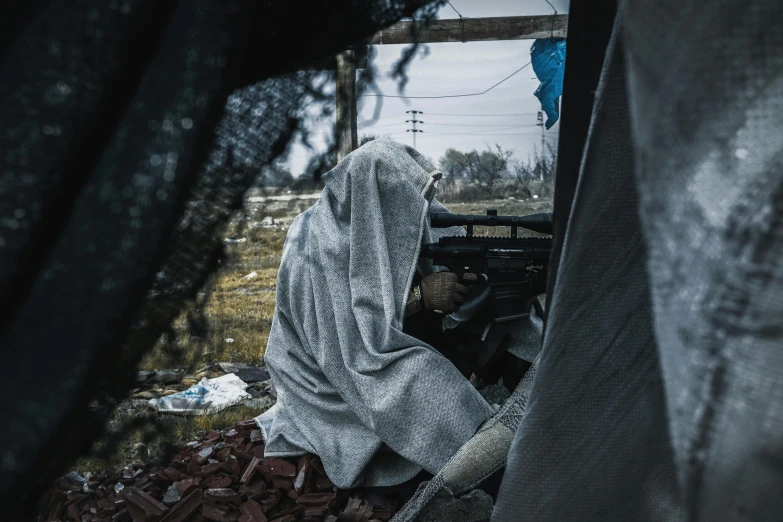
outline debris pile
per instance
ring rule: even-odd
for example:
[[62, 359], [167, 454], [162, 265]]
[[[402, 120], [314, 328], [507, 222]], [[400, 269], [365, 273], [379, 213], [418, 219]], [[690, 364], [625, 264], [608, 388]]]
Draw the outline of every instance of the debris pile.
[[74, 472], [61, 479], [50, 493], [48, 513], [39, 520], [50, 522], [290, 522], [296, 521], [323, 522], [386, 522], [392, 517], [391, 509], [366, 500], [361, 492], [338, 490], [327, 477], [319, 458], [311, 455], [290, 459], [265, 457], [261, 434], [253, 420], [238, 422], [233, 429], [225, 433], [212, 432], [200, 441], [190, 443], [167, 465], [131, 465], [118, 472], [103, 471], [85, 479]]

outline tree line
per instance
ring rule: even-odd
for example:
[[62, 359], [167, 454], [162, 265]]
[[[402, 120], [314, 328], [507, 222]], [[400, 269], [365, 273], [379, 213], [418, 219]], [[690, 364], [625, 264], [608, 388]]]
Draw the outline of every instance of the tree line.
[[[496, 144], [494, 147], [487, 145], [486, 149], [465, 151], [449, 148], [436, 163], [444, 177], [440, 184], [439, 197], [444, 200], [465, 200], [484, 199], [488, 197], [530, 197], [535, 194], [544, 197], [551, 196], [553, 192], [556, 162], [556, 153], [550, 145], [544, 150], [535, 149], [526, 159], [516, 158], [515, 151], [506, 149]], [[319, 190], [324, 186], [322, 181], [313, 181], [312, 176], [294, 176], [284, 161], [279, 160], [263, 168], [259, 174], [258, 185], [264, 187], [286, 188], [297, 191]], [[362, 135], [359, 141], [360, 146], [375, 139], [375, 135]], [[330, 158], [328, 167], [336, 166], [336, 158]]]

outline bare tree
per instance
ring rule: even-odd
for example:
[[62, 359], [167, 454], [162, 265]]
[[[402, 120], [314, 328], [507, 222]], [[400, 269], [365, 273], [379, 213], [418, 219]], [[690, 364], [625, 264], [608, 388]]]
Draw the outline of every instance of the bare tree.
[[512, 172], [519, 183], [527, 183], [531, 181], [540, 181], [548, 184], [554, 181], [556, 165], [556, 155], [554, 150], [551, 146], [547, 146], [547, 150], [542, 153], [538, 149], [534, 149], [532, 158], [529, 157], [526, 162], [517, 162], [513, 165]]
[[513, 151], [505, 151], [497, 144], [495, 150], [488, 146], [486, 151], [479, 152], [474, 150], [463, 155], [457, 159], [457, 164], [472, 182], [484, 185], [491, 190], [495, 184], [507, 170], [510, 160], [513, 155]]

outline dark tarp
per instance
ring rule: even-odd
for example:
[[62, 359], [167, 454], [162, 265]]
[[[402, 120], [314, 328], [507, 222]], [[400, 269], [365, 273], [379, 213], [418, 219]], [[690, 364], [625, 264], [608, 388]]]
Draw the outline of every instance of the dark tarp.
[[12, 521], [99, 434], [113, 402], [131, 387], [136, 363], [175, 316], [186, 298], [193, 297], [221, 253], [220, 231], [263, 165], [280, 153], [287, 143], [310, 82], [307, 72], [285, 75], [361, 41], [426, 4], [422, 1], [308, 2], [105, 0], [17, 2], [4, 7], [0, 36], [0, 293], [3, 297], [0, 318], [0, 419], [0, 514]]
[[541, 358], [523, 421], [515, 436], [493, 521], [634, 520], [770, 521], [783, 519], [783, 170], [783, 31], [783, 4], [775, 0], [740, 2], [726, 0], [625, 1], [606, 59], [554, 288]]

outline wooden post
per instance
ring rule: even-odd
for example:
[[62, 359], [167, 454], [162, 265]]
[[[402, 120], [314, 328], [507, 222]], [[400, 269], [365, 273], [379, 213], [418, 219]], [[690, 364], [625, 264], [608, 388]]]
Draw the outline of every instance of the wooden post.
[[355, 92], [356, 76], [356, 67], [355, 54], [353, 50], [347, 50], [337, 56], [336, 87], [336, 113], [337, 135], [337, 161], [339, 162], [356, 148], [358, 143], [357, 128], [357, 109]]

